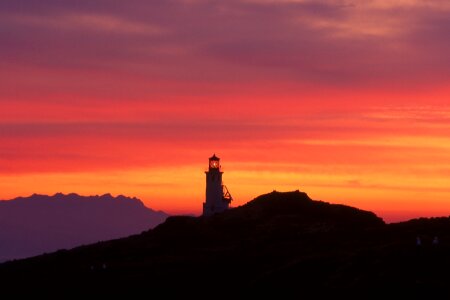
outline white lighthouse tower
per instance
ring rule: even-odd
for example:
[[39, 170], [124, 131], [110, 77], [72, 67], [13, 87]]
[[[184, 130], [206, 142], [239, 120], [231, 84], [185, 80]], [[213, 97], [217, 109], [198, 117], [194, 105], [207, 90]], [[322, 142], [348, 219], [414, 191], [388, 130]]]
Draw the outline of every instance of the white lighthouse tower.
[[203, 216], [210, 216], [216, 213], [219, 213], [227, 210], [232, 199], [231, 195], [226, 187], [222, 182], [222, 173], [220, 163], [220, 159], [215, 154], [209, 158], [209, 170], [205, 172], [206, 176], [206, 200], [203, 204]]

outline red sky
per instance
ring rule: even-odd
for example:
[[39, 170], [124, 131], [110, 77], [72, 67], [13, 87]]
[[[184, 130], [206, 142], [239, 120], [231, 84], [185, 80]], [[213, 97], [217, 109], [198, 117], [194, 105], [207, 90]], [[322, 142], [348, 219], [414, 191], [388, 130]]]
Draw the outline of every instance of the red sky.
[[389, 222], [420, 216], [450, 215], [450, 3], [445, 0], [354, 1], [258, 0], [205, 1], [199, 0], [112, 1], [2, 0], [0, 6], [0, 198], [6, 199], [36, 193], [76, 192], [82, 194], [122, 194], [139, 197], [150, 207], [173, 213], [200, 213], [204, 195], [206, 161], [214, 152], [222, 158], [225, 183], [235, 198], [234, 205], [240, 205], [263, 193], [301, 189], [315, 199], [346, 204], [374, 211]]

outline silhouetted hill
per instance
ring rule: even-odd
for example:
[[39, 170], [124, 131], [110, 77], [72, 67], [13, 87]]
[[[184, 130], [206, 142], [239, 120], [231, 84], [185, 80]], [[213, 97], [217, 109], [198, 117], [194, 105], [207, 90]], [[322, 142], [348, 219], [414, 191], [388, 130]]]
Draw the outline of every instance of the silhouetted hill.
[[[378, 298], [390, 296], [415, 297], [423, 294], [428, 297], [434, 293], [444, 294], [450, 291], [450, 218], [412, 220], [408, 222], [387, 225], [373, 213], [341, 205], [335, 205], [309, 199], [306, 194], [297, 191], [286, 193], [274, 192], [257, 198], [247, 204], [210, 217], [170, 217], [163, 223], [152, 230], [131, 237], [101, 243], [0, 265], [0, 282], [5, 284], [4, 294], [10, 293], [14, 287], [26, 285], [34, 295], [45, 293], [56, 298], [68, 294], [123, 294], [146, 293], [151, 297], [155, 293], [163, 293], [166, 297], [177, 296], [204, 298], [253, 298], [257, 296], [296, 299], [343, 295], [347, 298]], [[421, 236], [422, 246], [416, 246], [416, 237]], [[439, 235], [439, 244], [432, 244], [435, 235]]]
[[233, 241], [241, 239], [269, 237], [274, 238], [296, 236], [303, 234], [326, 233], [345, 230], [357, 231], [366, 228], [383, 226], [384, 222], [373, 213], [342, 205], [331, 204], [324, 202], [311, 200], [305, 193], [299, 191], [279, 193], [275, 192], [260, 196], [240, 207], [234, 208], [212, 217], [201, 217], [197, 218], [173, 216], [168, 218], [166, 222], [155, 228], [155, 234], [166, 239], [178, 238], [176, 239], [194, 239], [200, 242], [205, 240], [223, 243], [229, 239]]
[[62, 248], [72, 248], [80, 245], [127, 236], [152, 228], [166, 219], [167, 215], [162, 212], [157, 212], [145, 207], [141, 201], [135, 198], [130, 198], [122, 196], [114, 197], [108, 194], [101, 196], [82, 197], [76, 194], [57, 194], [53, 196], [35, 195], [25, 198], [18, 198], [6, 201], [0, 201], [0, 261], [8, 259], [28, 257], [46, 252], [52, 252]]

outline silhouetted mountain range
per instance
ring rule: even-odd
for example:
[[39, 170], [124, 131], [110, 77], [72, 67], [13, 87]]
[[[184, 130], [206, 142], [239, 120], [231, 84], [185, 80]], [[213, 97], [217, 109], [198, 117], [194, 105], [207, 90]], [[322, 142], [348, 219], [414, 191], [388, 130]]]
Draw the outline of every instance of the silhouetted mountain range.
[[[422, 292], [427, 298], [434, 293], [446, 293], [450, 291], [450, 218], [421, 219], [395, 224], [386, 224], [373, 213], [346, 206], [311, 200], [306, 194], [298, 191], [284, 193], [274, 192], [263, 195], [244, 205], [210, 217], [170, 217], [156, 228], [131, 237], [91, 245], [0, 265], [0, 281], [5, 287], [3, 294], [19, 291], [13, 288], [25, 286], [35, 295], [44, 294], [58, 298], [65, 295], [145, 294], [151, 297], [162, 292], [165, 297], [178, 296], [214, 299], [218, 298], [253, 299], [257, 296], [271, 297], [278, 299], [322, 298], [326, 295], [335, 297], [339, 294], [360, 299], [399, 296], [419, 296]], [[416, 246], [418, 236], [421, 244]]]
[[57, 194], [53, 196], [35, 195], [25, 198], [18, 198], [6, 201], [0, 201], [0, 262], [9, 259], [27, 257], [66, 248], [71, 248], [82, 245], [136, 234], [153, 227], [167, 219], [167, 214], [154, 211], [144, 206], [140, 200], [123, 196], [113, 197], [108, 194], [101, 196], [82, 197], [76, 194]]

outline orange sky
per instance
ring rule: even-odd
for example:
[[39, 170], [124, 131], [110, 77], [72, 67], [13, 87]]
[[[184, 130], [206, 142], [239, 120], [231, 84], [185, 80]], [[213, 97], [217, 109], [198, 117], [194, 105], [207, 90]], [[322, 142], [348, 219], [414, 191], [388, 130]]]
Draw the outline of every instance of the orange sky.
[[0, 130], [0, 198], [5, 199], [37, 193], [75, 192], [86, 195], [109, 193], [140, 197], [149, 207], [171, 213], [200, 213], [204, 196], [207, 158], [215, 152], [222, 160], [224, 179], [234, 198], [233, 206], [242, 204], [263, 193], [301, 189], [315, 199], [346, 204], [374, 211], [389, 222], [420, 216], [450, 215], [450, 52], [448, 15], [450, 6], [446, 1], [355, 1], [351, 6], [342, 1], [263, 0], [201, 1], [131, 1], [133, 5], [97, 0], [82, 5], [78, 2], [45, 0], [38, 2], [5, 0], [0, 5], [0, 56]]

